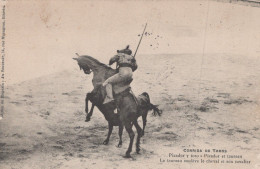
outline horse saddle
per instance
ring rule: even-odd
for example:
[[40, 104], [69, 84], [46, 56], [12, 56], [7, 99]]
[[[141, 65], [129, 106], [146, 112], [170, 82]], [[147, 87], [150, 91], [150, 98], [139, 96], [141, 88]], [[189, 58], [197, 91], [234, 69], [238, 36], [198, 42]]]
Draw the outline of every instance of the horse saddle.
[[132, 96], [134, 99], [136, 103], [139, 108], [143, 108], [148, 106], [148, 103], [150, 103], [149, 97], [145, 96], [145, 94], [144, 93], [140, 94], [137, 98], [131, 89], [131, 87], [128, 88], [120, 93], [115, 94], [116, 98], [118, 96], [123, 97], [129, 94], [132, 95]]

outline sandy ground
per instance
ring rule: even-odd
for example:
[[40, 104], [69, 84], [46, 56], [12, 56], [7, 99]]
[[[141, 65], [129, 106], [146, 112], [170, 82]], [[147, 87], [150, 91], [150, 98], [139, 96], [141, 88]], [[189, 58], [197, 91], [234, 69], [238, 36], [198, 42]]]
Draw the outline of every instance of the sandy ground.
[[[160, 104], [159, 108], [163, 110], [163, 116], [155, 117], [149, 114], [145, 135], [141, 140], [141, 155], [136, 154], [134, 147], [131, 160], [122, 158], [127, 148], [129, 141], [128, 134], [124, 131], [122, 148], [117, 148], [118, 138], [118, 128], [114, 126], [109, 145], [102, 144], [107, 134], [107, 123], [102, 114], [95, 108], [91, 122], [84, 122], [85, 117], [84, 104], [85, 94], [92, 89], [91, 78], [78, 69], [77, 65], [69, 70], [59, 73], [34, 79], [6, 87], [5, 111], [4, 118], [0, 122], [0, 169], [37, 168], [175, 168], [249, 168], [260, 168], [260, 108], [259, 104], [260, 98], [260, 59], [228, 54], [206, 54], [202, 62], [202, 55], [192, 54], [177, 54], [175, 55], [148, 55], [139, 57], [139, 70], [134, 74], [133, 90], [136, 95], [144, 91], [149, 92], [153, 104]], [[169, 153], [182, 153], [185, 148], [208, 149], [225, 149], [229, 155], [243, 155], [243, 159], [251, 160], [251, 164], [205, 164], [183, 163], [164, 163], [159, 160], [168, 157]], [[150, 61], [144, 61], [147, 57]]]

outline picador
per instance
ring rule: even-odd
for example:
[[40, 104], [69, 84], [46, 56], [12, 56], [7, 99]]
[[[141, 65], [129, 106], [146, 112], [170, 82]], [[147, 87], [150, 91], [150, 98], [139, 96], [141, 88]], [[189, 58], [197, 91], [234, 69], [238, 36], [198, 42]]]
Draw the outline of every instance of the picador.
[[106, 97], [103, 103], [104, 104], [110, 103], [110, 102], [114, 100], [113, 96], [112, 85], [120, 83], [125, 81], [129, 81], [132, 80], [133, 74], [133, 73], [137, 68], [138, 67], [135, 59], [131, 54], [132, 54], [132, 52], [129, 48], [129, 44], [125, 49], [119, 50], [117, 50], [117, 54], [110, 59], [109, 64], [110, 65], [111, 65], [116, 62], [117, 63], [117, 67], [118, 73], [108, 78], [103, 84], [103, 86], [106, 86]]

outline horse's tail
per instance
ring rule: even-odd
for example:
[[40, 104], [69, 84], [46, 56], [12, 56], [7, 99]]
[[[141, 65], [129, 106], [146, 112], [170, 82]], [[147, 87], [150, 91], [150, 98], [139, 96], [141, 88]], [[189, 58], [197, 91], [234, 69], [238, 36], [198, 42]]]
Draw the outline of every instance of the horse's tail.
[[160, 105], [154, 105], [151, 103], [150, 102], [149, 109], [149, 110], [153, 110], [153, 115], [156, 116], [156, 115], [161, 116], [162, 112], [162, 110], [158, 109], [158, 106]]
[[153, 110], [153, 115], [156, 116], [156, 115], [160, 116], [162, 114], [162, 110], [158, 109], [158, 106], [160, 105], [155, 105], [150, 102], [150, 98], [148, 93], [147, 92], [143, 92], [138, 98], [140, 106], [147, 110], [148, 111]]

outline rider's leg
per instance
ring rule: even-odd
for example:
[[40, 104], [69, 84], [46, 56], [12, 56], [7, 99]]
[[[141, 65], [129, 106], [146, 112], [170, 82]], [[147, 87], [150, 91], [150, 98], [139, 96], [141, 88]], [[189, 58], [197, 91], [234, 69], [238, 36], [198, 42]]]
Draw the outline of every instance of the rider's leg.
[[131, 68], [127, 67], [123, 67], [119, 69], [119, 73], [116, 74], [110, 77], [106, 80], [105, 81], [103, 84], [103, 86], [105, 86], [109, 83], [115, 84], [121, 82], [125, 80], [128, 80], [132, 78], [133, 74]]
[[103, 86], [105, 86], [109, 83], [113, 83], [111, 84], [117, 83], [121, 81], [122, 81], [123, 77], [121, 77], [119, 73], [116, 74], [110, 77], [106, 80], [105, 81], [103, 84]]
[[103, 103], [104, 104], [108, 103], [114, 100], [113, 98], [112, 89], [112, 84], [116, 84], [118, 83], [132, 78], [132, 72], [131, 68], [125, 67], [119, 69], [119, 73], [118, 73], [111, 77], [106, 80], [103, 84], [103, 86], [106, 86], [106, 89], [107, 95]]
[[106, 95], [105, 99], [103, 103], [104, 104], [108, 103], [114, 100], [113, 97], [112, 84], [110, 83], [109, 82], [106, 86]]
[[108, 103], [114, 100], [113, 97], [113, 95], [112, 84], [116, 83], [121, 80], [119, 79], [121, 78], [118, 73], [113, 76], [107, 79], [103, 84], [103, 86], [106, 86], [106, 95], [105, 99], [103, 103], [104, 104]]

